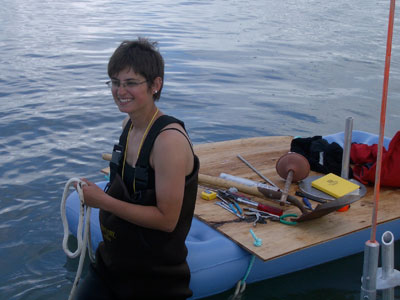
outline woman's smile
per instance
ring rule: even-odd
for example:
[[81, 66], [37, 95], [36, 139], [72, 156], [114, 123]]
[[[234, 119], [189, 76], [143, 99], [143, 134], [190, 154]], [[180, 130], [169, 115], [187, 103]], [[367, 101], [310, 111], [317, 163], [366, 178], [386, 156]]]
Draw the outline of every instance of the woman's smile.
[[132, 98], [119, 98], [118, 96], [118, 102], [121, 104], [126, 104], [132, 101], [134, 101], [134, 99]]

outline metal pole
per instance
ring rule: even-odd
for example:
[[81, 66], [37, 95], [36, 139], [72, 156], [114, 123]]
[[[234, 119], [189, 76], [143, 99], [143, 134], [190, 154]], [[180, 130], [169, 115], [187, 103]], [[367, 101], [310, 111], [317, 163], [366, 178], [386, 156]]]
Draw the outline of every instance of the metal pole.
[[390, 277], [392, 275], [394, 268], [394, 238], [393, 234], [389, 231], [387, 231], [383, 234], [382, 239], [382, 279], [386, 279]]
[[362, 284], [361, 289], [360, 300], [376, 300], [376, 283], [378, 262], [379, 252], [379, 243], [375, 241], [374, 242], [368, 241], [365, 243], [364, 254], [364, 260], [363, 269]]
[[239, 154], [237, 154], [237, 157], [251, 169], [258, 175], [267, 182], [276, 188], [278, 189], [280, 188], [269, 179], [263, 175], [254, 167], [246, 160]]
[[342, 162], [341, 177], [345, 179], [349, 179], [349, 171], [350, 157], [350, 153], [352, 140], [353, 122], [353, 118], [349, 116], [346, 120], [345, 126], [344, 139], [343, 151]]
[[[382, 236], [382, 252], [381, 256], [382, 264], [382, 274], [381, 279], [384, 281], [390, 281], [391, 277], [393, 277], [394, 271], [394, 236], [390, 231], [386, 231]], [[394, 288], [390, 287], [382, 291], [382, 300], [394, 300]]]
[[382, 300], [394, 300], [394, 288], [388, 288], [390, 289], [386, 289], [382, 291]]

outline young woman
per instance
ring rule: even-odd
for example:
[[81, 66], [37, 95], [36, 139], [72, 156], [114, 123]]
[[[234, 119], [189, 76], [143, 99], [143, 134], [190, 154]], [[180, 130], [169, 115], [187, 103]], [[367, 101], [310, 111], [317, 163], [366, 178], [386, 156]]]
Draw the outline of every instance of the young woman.
[[78, 286], [77, 299], [186, 299], [192, 295], [189, 285], [190, 273], [186, 260], [187, 252], [185, 242], [192, 220], [197, 192], [197, 179], [199, 163], [182, 122], [161, 112], [156, 105], [162, 91], [164, 75], [164, 61], [155, 44], [140, 38], [138, 40], [122, 42], [111, 57], [108, 66], [109, 84], [115, 102], [120, 111], [127, 114], [119, 144], [114, 147], [112, 162], [110, 163], [111, 177], [109, 189], [105, 192], [88, 180], [83, 179], [87, 184], [83, 189], [86, 204], [100, 209], [100, 223], [104, 242], [100, 244], [96, 254], [96, 260], [83, 282]]

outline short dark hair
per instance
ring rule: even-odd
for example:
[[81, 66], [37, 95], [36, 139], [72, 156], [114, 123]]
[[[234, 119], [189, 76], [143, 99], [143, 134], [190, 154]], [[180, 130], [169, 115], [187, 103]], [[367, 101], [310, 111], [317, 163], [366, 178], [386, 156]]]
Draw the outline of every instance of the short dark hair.
[[129, 68], [135, 72], [143, 76], [147, 81], [148, 86], [152, 85], [156, 77], [161, 77], [162, 81], [161, 88], [153, 96], [153, 100], [159, 100], [163, 85], [164, 77], [164, 61], [162, 56], [157, 48], [157, 42], [151, 42], [145, 38], [138, 38], [137, 40], [129, 41], [123, 41], [114, 52], [109, 61], [108, 66], [108, 74], [110, 78], [116, 75], [124, 69]]

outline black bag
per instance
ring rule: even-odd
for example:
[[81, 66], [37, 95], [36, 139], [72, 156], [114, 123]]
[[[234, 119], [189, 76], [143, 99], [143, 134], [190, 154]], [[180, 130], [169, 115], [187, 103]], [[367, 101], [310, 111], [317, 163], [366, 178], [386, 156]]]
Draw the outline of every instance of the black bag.
[[128, 190], [124, 182], [121, 177], [118, 173], [116, 173], [112, 182], [107, 184], [105, 191], [107, 194], [117, 199], [127, 202], [131, 202], [131, 198], [129, 194]]

